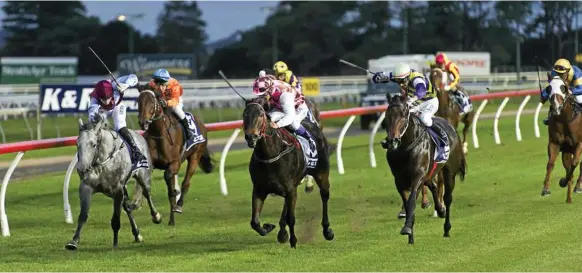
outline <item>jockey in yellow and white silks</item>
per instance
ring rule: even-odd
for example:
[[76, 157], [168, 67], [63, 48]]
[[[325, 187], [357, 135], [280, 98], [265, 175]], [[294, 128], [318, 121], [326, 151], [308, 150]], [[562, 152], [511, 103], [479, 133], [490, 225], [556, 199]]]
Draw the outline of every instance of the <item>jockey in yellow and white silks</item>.
[[[436, 66], [440, 68], [447, 73], [443, 79], [444, 87], [445, 91], [451, 91], [457, 98], [457, 102], [461, 109], [460, 113], [461, 115], [471, 111], [472, 109], [472, 105], [470, 100], [468, 96], [463, 92], [457, 88], [460, 81], [460, 72], [456, 64], [448, 59], [445, 53], [438, 53], [435, 59]], [[449, 81], [448, 76], [452, 76], [452, 82], [448, 83]]]
[[[564, 82], [569, 88], [574, 96], [577, 103], [582, 105], [582, 71], [579, 67], [571, 65], [568, 60], [563, 58], [557, 60], [554, 65], [552, 70], [548, 76], [548, 86], [541, 91], [541, 102], [544, 103], [548, 100], [550, 95], [548, 89], [549, 83], [554, 76], [560, 76]], [[544, 119], [543, 123], [548, 126], [548, 121], [551, 115], [551, 111], [547, 118]]]
[[297, 134], [308, 140], [311, 150], [315, 151], [315, 143], [311, 135], [300, 122], [308, 116], [309, 110], [304, 100], [303, 94], [298, 90], [284, 81], [278, 80], [273, 75], [266, 75], [265, 71], [261, 71], [253, 83], [253, 94], [260, 96], [266, 96], [273, 109], [268, 114], [275, 128], [281, 128], [289, 126]]
[[275, 73], [275, 76], [278, 80], [283, 81], [289, 84], [299, 91], [300, 92], [302, 92], [301, 88], [301, 84], [299, 80], [288, 67], [287, 64], [281, 61], [277, 61], [273, 66], [273, 69]]
[[421, 73], [411, 69], [409, 65], [404, 63], [400, 63], [396, 67], [395, 71], [387, 75], [383, 72], [375, 73], [371, 80], [375, 83], [385, 83], [391, 81], [400, 85], [401, 90], [405, 91], [408, 96], [411, 107], [410, 111], [418, 113], [419, 120], [428, 128], [429, 133], [437, 139], [441, 138], [443, 140], [441, 145], [437, 145], [438, 153], [436, 160], [438, 163], [448, 160], [449, 150], [448, 139], [445, 130], [434, 124], [432, 119], [434, 115], [438, 110], [439, 104], [436, 92], [428, 79]]

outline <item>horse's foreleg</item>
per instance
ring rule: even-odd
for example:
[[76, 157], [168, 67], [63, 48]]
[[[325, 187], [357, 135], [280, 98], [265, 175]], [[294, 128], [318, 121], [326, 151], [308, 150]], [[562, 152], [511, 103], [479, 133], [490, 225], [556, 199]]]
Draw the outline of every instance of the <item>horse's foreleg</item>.
[[550, 185], [551, 174], [554, 168], [555, 164], [559, 151], [559, 147], [558, 145], [551, 142], [548, 142], [547, 150], [548, 154], [548, 160], [546, 168], [546, 174], [544, 180], [543, 189], [541, 195], [544, 196], [548, 196], [551, 194], [550, 187], [549, 183]]
[[200, 156], [198, 156], [192, 155], [192, 156], [188, 158], [188, 162], [186, 172], [186, 174], [182, 182], [181, 187], [181, 195], [178, 201], [177, 202], [177, 206], [179, 207], [180, 211], [182, 211], [182, 207], [184, 202], [185, 196], [189, 189], [191, 179], [195, 172], [198, 165]]
[[[140, 234], [139, 229], [132, 214], [132, 211], [129, 203], [124, 201], [123, 200], [122, 205], [123, 209], [126, 213], [128, 217], [134, 238], [135, 242], [143, 242], [143, 238]], [[123, 197], [125, 200], [129, 199], [126, 188], [125, 190], [124, 188]]]
[[[401, 211], [399, 213], [397, 217], [399, 219], [405, 218], [406, 216], [406, 203], [409, 197], [410, 193], [411, 192], [407, 189], [400, 189], [399, 187], [398, 191], [401, 197], [402, 201]], [[398, 187], [398, 183], [396, 183], [397, 185]]]
[[253, 230], [254, 230], [262, 236], [265, 236], [275, 228], [275, 225], [267, 223], [262, 226], [260, 224], [260, 214], [262, 210], [267, 194], [258, 191], [255, 186], [253, 186], [252, 201], [252, 213], [251, 220], [250, 224]]
[[452, 193], [454, 189], [455, 181], [455, 174], [451, 173], [448, 169], [444, 169], [442, 179], [443, 177], [443, 182], [445, 190], [444, 191], [444, 195], [443, 199], [445, 204], [446, 212], [444, 227], [444, 237], [450, 237], [449, 232], [451, 228], [450, 217], [450, 209], [452, 202]]
[[115, 193], [114, 197], [113, 208], [114, 209], [113, 214], [111, 220], [111, 227], [113, 231], [113, 248], [117, 248], [118, 246], [118, 233], [120, 229], [120, 223], [121, 209], [124, 197], [122, 192], [120, 191]]
[[91, 197], [93, 193], [93, 189], [86, 184], [82, 182], [79, 187], [80, 209], [78, 220], [77, 228], [74, 235], [72, 240], [65, 246], [66, 249], [71, 250], [77, 250], [80, 239], [80, 234], [83, 226], [88, 219], [89, 209], [90, 209]]
[[415, 220], [415, 215], [414, 213], [416, 205], [416, 200], [418, 193], [419, 189], [423, 184], [423, 175], [417, 175], [411, 178], [411, 182], [412, 180], [411, 186], [412, 185], [411, 193], [406, 203], [406, 218], [404, 226], [401, 230], [400, 234], [404, 235], [408, 235], [409, 244], [414, 244], [413, 228]]
[[177, 183], [177, 175], [179, 171], [179, 166], [180, 168], [179, 162], [172, 162], [169, 167], [165, 170], [164, 175], [164, 179], [166, 183], [167, 187], [168, 194], [168, 198], [170, 205], [170, 218], [168, 224], [171, 225], [175, 225], [174, 213], [176, 212], [181, 213], [181, 210], [178, 210], [179, 207], [177, 206], [176, 197], [179, 193], [174, 187]]
[[329, 171], [324, 173], [321, 173], [315, 176], [314, 178], [320, 190], [320, 195], [322, 203], [322, 222], [321, 222], [323, 229], [323, 235], [326, 240], [333, 240], [335, 235], [333, 231], [330, 227], [329, 217], [328, 212], [328, 202], [330, 195]]
[[296, 188], [287, 193], [285, 197], [285, 204], [287, 208], [287, 224], [289, 228], [290, 238], [289, 240], [291, 248], [296, 248], [297, 240], [296, 234], [294, 229], [296, 220], [295, 217], [295, 211], [297, 196]]
[[280, 229], [277, 236], [277, 239], [279, 243], [286, 243], [289, 239], [289, 235], [286, 229], [287, 221], [287, 206], [285, 202], [284, 204], [279, 223]]
[[580, 163], [580, 156], [582, 152], [582, 143], [578, 143], [576, 147], [575, 153], [573, 154], [571, 164], [568, 170], [567, 177], [568, 185], [567, 198], [566, 202], [569, 204], [573, 203], [572, 202], [573, 182], [572, 183], [574, 173], [576, 169], [576, 168]]

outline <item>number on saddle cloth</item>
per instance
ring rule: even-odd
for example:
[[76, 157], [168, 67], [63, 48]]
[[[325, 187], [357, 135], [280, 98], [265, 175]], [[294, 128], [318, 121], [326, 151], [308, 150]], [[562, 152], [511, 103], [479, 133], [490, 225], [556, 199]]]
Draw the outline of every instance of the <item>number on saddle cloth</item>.
[[312, 136], [312, 140], [314, 143], [315, 149], [311, 151], [310, 145], [308, 140], [301, 136], [296, 134], [294, 134], [299, 141], [301, 145], [302, 150], [307, 168], [312, 169], [316, 167], [318, 160], [318, 155], [316, 143], [314, 137], [314, 136], [311, 131], [310, 131], [306, 128], [311, 135]]
[[436, 118], [433, 118], [433, 126], [427, 129], [432, 140], [436, 144], [435, 159], [438, 163], [444, 162], [448, 160], [450, 149], [449, 143], [449, 139], [445, 129], [444, 128], [445, 124], [438, 122]]
[[[199, 129], [192, 114], [188, 112], [185, 112], [186, 118], [187, 119], [189, 128], [187, 128], [192, 134], [194, 136], [192, 140], [190, 140], [186, 143], [185, 144], [184, 151], [188, 150], [193, 146], [200, 143], [204, 142], [206, 140], [203, 134], [201, 134]], [[186, 137], [186, 132], [183, 132], [184, 136], [184, 140]]]

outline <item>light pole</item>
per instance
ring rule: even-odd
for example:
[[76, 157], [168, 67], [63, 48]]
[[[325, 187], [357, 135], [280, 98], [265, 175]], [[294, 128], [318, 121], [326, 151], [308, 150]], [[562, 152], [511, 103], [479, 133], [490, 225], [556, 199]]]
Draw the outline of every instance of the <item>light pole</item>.
[[[133, 29], [131, 23], [132, 20], [139, 19], [143, 18], [144, 14], [142, 13], [138, 13], [134, 14], [121, 14], [116, 17], [119, 22], [123, 22], [127, 20], [128, 26], [128, 36], [129, 34], [128, 41], [128, 49], [130, 54], [134, 54], [134, 40]], [[127, 19], [129, 18], [130, 20]]]

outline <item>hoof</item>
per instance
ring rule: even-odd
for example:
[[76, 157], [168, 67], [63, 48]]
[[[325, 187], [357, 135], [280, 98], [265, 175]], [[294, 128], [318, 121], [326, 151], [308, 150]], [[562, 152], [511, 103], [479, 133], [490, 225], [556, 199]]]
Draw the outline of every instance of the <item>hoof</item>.
[[73, 240], [70, 241], [70, 242], [66, 244], [65, 249], [70, 250], [77, 250], [78, 248], [77, 242], [76, 242]]
[[578, 194], [582, 193], [582, 188], [576, 187], [573, 192]]
[[443, 236], [444, 237], [449, 238], [450, 236], [449, 232], [445, 232]]
[[143, 241], [143, 236], [142, 238], [141, 234], [137, 234], [139, 235], [135, 238], [135, 242], [138, 243], [142, 243]]
[[305, 187], [305, 192], [308, 193], [309, 193], [313, 192], [314, 188], [313, 186], [310, 187], [308, 186]]
[[328, 228], [326, 232], [326, 230], [323, 231], [324, 238], [329, 241], [333, 240], [335, 236], [335, 235], [332, 229], [330, 228]]
[[400, 232], [401, 235], [412, 235], [412, 228], [408, 227], [407, 227], [406, 226], [402, 228]]
[[563, 188], [567, 186], [568, 182], [565, 178], [561, 178], [559, 182], [560, 187], [562, 187]]
[[398, 219], [402, 219], [406, 218], [406, 213], [403, 209], [402, 211], [400, 211], [397, 217]]
[[171, 220], [168, 222], [169, 227], [170, 226], [175, 226], [175, 221]]
[[279, 233], [278, 231], [277, 239], [279, 243], [284, 243], [288, 242], [289, 238], [289, 236], [288, 232], [284, 229], [280, 229]]
[[438, 217], [441, 218], [445, 218], [446, 214], [446, 207], [444, 207], [440, 210], [436, 211]]
[[152, 222], [155, 224], [160, 224], [162, 221], [162, 217], [160, 213], [158, 212], [153, 216], [152, 217]]
[[429, 202], [431, 201], [425, 201], [427, 202], [422, 202], [421, 207], [422, 209], [426, 209], [431, 207], [433, 205]]
[[183, 212], [182, 207], [180, 206], [176, 206], [172, 208], [172, 212], [182, 214]]
[[549, 189], [545, 190], [547, 189], [543, 189], [541, 195], [542, 196], [549, 196], [551, 195], [551, 191]]
[[274, 224], [266, 223], [264, 224], [263, 225], [263, 229], [265, 229], [266, 233], [265, 235], [269, 233], [273, 230], [274, 230], [276, 226]]

